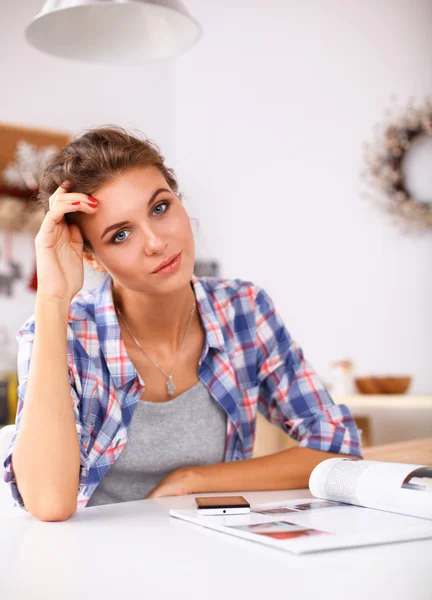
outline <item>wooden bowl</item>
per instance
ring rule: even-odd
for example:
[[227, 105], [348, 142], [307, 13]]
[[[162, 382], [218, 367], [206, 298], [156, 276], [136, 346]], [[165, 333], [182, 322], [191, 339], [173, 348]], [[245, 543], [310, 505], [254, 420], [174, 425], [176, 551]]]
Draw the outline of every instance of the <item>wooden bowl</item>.
[[407, 391], [411, 382], [411, 377], [408, 376], [404, 377], [371, 377], [355, 378], [355, 384], [358, 391], [362, 394], [402, 394]]

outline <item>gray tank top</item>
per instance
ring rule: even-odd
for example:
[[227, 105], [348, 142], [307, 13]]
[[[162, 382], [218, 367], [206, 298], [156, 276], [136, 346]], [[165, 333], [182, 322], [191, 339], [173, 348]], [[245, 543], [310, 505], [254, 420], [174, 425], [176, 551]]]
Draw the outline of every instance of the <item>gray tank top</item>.
[[129, 426], [128, 439], [119, 457], [103, 478], [89, 500], [87, 507], [142, 499], [168, 474], [180, 467], [219, 463], [224, 462], [227, 426], [227, 417], [225, 411], [211, 396], [205, 385], [201, 381], [172, 400], [162, 403], [139, 400]]

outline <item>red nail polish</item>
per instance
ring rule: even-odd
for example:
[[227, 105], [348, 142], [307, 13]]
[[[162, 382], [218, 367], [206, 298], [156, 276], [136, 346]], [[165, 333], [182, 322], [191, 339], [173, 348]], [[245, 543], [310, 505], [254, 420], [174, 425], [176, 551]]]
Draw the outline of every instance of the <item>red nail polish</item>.
[[72, 202], [71, 204], [75, 206], [80, 205], [80, 202]]
[[90, 196], [87, 196], [90, 202], [93, 203], [97, 204], [98, 202], [98, 200]]

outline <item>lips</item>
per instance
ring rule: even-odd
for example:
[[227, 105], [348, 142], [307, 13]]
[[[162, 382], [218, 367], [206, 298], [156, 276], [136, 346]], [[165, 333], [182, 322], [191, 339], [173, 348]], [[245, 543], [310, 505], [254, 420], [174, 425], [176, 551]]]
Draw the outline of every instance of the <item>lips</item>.
[[160, 270], [169, 265], [182, 253], [180, 252], [174, 255], [173, 255], [161, 263], [159, 265], [152, 273], [156, 273]]

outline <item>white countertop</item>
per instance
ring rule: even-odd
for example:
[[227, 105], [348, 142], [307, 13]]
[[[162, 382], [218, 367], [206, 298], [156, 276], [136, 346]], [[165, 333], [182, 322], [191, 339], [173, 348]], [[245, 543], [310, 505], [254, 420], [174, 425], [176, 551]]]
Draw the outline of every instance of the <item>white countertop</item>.
[[368, 417], [370, 424], [370, 437], [372, 445], [377, 445], [430, 437], [432, 432], [432, 396], [421, 396], [405, 394], [403, 395], [365, 395], [337, 396], [333, 397], [336, 404], [345, 404], [349, 408], [354, 417]]
[[432, 411], [432, 396], [426, 396], [403, 394], [404, 395], [394, 394], [382, 394], [378, 395], [361, 394], [357, 395], [352, 395], [342, 396], [336, 395], [332, 397], [335, 403], [340, 404], [345, 404], [351, 408], [364, 408], [405, 409], [424, 409]]
[[[431, 565], [432, 539], [333, 551], [298, 556], [199, 527], [167, 516], [169, 508], [189, 508], [195, 505], [191, 496], [132, 502], [80, 509], [69, 521], [57, 523], [44, 523], [19, 510], [17, 515], [0, 518], [0, 597], [5, 600], [122, 600], [175, 598], [181, 600], [224, 600], [290, 598], [309, 600], [376, 600], [430, 600], [432, 593]], [[312, 497], [308, 490], [270, 492], [243, 492], [244, 496], [252, 503]]]

